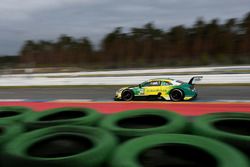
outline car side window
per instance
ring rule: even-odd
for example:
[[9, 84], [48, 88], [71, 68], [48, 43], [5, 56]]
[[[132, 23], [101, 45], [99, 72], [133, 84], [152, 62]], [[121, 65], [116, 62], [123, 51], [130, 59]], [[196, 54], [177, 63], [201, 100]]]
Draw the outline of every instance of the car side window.
[[160, 86], [161, 84], [161, 82], [159, 81], [152, 81], [150, 82], [144, 82], [140, 85], [143, 87], [156, 86]]
[[164, 86], [173, 85], [171, 83], [166, 81], [162, 81], [161, 85]]
[[151, 81], [149, 86], [160, 86], [161, 82], [159, 81]]

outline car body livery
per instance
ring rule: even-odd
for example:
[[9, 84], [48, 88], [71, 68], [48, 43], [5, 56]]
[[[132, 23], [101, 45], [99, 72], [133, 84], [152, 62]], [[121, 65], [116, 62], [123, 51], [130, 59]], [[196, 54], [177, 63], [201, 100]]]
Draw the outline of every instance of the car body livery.
[[202, 76], [197, 76], [192, 78], [191, 78], [189, 82], [188, 83], [177, 80], [176, 80], [169, 78], [152, 79], [144, 82], [138, 85], [139, 86], [130, 87], [126, 87], [122, 88], [117, 91], [114, 99], [117, 100], [129, 101], [132, 100], [139, 98], [147, 98], [151, 99], [154, 98], [168, 100], [176, 101], [189, 100], [193, 99], [197, 96], [197, 92], [195, 88], [194, 87], [194, 82], [197, 81], [201, 80]]

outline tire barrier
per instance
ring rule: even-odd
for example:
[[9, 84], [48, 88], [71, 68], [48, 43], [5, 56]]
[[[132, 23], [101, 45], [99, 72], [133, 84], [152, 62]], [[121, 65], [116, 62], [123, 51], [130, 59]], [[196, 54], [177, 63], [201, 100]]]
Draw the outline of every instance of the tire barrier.
[[62, 108], [58, 108], [44, 111], [31, 114], [29, 116], [28, 115], [24, 121], [27, 128], [29, 130], [52, 126], [69, 124], [72, 125], [92, 125], [96, 124], [98, 120], [102, 119], [102, 114], [101, 114], [95, 110], [87, 108], [66, 107]]
[[22, 122], [24, 118], [31, 114], [32, 114], [32, 109], [24, 107], [16, 106], [4, 106], [0, 107], [0, 125], [1, 123], [2, 122], [7, 123], [9, 122], [10, 124], [14, 122]]
[[110, 167], [154, 167], [173, 166], [206, 167], [210, 167], [214, 166], [219, 167], [234, 167], [238, 166], [243, 167], [248, 167], [248, 161], [246, 157], [240, 152], [234, 148], [221, 142], [211, 139], [203, 137], [189, 135], [177, 134], [156, 134], [137, 138], [129, 141], [123, 144], [114, 152], [112, 160], [110, 162]]
[[214, 138], [230, 144], [236, 147], [242, 151], [250, 157], [250, 114], [248, 113], [238, 113], [234, 112], [236, 113], [216, 113], [203, 115], [195, 118], [193, 123], [192, 130], [193, 133], [199, 135]]
[[[131, 110], [108, 115], [103, 115], [95, 110], [86, 108], [72, 107], [57, 108], [40, 112], [32, 112], [31, 109], [23, 107], [0, 107], [0, 167], [14, 167], [18, 166], [33, 167], [76, 167], [80, 166], [91, 167], [129, 167], [182, 166], [188, 166], [193, 167], [204, 166], [229, 167], [236, 166], [245, 167], [250, 160], [250, 113], [216, 113], [193, 117], [185, 117], [170, 111], [155, 109], [145, 109]], [[119, 147], [115, 147], [118, 142], [115, 136], [118, 137], [121, 143]], [[34, 131], [29, 132], [25, 132], [26, 129]], [[89, 127], [98, 125], [100, 127]]]
[[2, 159], [3, 163], [3, 167], [14, 167], [18, 166], [33, 167], [96, 167], [102, 166], [105, 160], [107, 160], [111, 152], [116, 146], [116, 139], [113, 135], [106, 131], [99, 128], [90, 127], [82, 126], [76, 126], [68, 125], [66, 126], [57, 126], [46, 128], [44, 128], [25, 133], [21, 135], [17, 138], [6, 144]]
[[106, 116], [100, 123], [100, 127], [101, 127], [110, 131], [119, 137], [121, 142], [122, 141], [135, 137], [159, 133], [181, 133], [185, 132], [188, 123], [186, 118], [176, 113], [164, 110], [152, 109], [141, 109], [137, 110], [131, 110], [110, 115]]

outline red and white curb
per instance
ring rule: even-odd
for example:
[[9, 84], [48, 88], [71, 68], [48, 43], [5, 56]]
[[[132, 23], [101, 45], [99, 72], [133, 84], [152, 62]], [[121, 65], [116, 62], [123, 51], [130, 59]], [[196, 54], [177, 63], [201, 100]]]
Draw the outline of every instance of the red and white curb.
[[[110, 99], [97, 100], [91, 99], [0, 99], [0, 102], [60, 102], [64, 103], [81, 102], [111, 102], [114, 100]], [[185, 102], [190, 103], [194, 102], [196, 103], [203, 102], [201, 103], [210, 102], [217, 102], [234, 103], [250, 103], [250, 100], [233, 100], [223, 99], [220, 99], [216, 100], [199, 100], [187, 101], [183, 101], [185, 104]], [[134, 102], [149, 102], [147, 103], [155, 102], [159, 102], [163, 103], [172, 102], [170, 101], [131, 101]], [[118, 101], [117, 103], [119, 103]]]

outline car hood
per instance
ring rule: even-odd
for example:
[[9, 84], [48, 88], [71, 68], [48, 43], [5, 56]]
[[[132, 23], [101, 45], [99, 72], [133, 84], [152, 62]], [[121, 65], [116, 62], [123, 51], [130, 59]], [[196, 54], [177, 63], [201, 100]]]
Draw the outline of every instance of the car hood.
[[117, 92], [122, 92], [124, 90], [130, 88], [128, 87], [123, 87], [119, 89], [118, 88]]
[[123, 87], [118, 90], [120, 92], [126, 89], [131, 89], [138, 88], [138, 86], [130, 86], [126, 87]]

